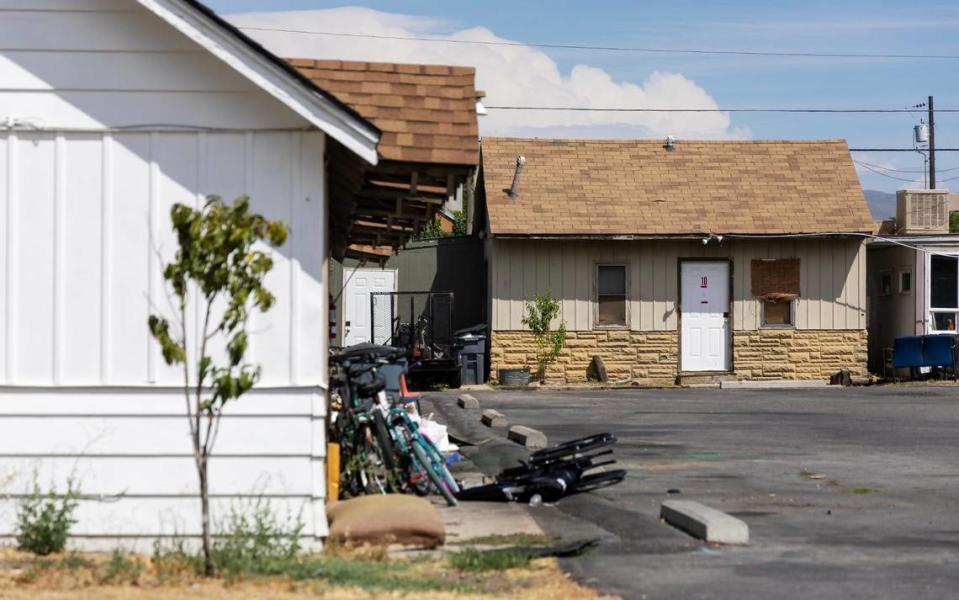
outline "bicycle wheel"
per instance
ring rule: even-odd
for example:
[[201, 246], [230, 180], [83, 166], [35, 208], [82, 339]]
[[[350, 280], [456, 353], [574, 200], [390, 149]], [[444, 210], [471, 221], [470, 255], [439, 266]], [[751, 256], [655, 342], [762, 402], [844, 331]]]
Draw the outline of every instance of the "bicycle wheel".
[[619, 483], [624, 480], [626, 474], [626, 470], [612, 470], [614, 471], [596, 473], [584, 476], [577, 482], [570, 486], [570, 492], [577, 493], [588, 492], [610, 486]]
[[449, 470], [446, 464], [445, 456], [441, 453], [433, 442], [421, 432], [417, 430], [415, 435], [417, 440], [421, 443], [423, 447], [432, 460], [434, 466], [434, 470], [446, 481], [450, 489], [455, 496], [459, 491], [459, 487]]
[[360, 459], [358, 475], [365, 492], [369, 494], [386, 494], [390, 492], [390, 481], [393, 473], [388, 469], [385, 457], [386, 453], [379, 444], [378, 438], [375, 434], [367, 436], [369, 425], [358, 431], [360, 438]]
[[418, 440], [413, 440], [412, 447], [416, 459], [426, 472], [431, 481], [450, 506], [455, 506], [457, 502], [455, 495], [451, 490], [447, 482], [444, 477], [437, 473], [426, 451]]
[[384, 464], [391, 472], [395, 470], [396, 463], [395, 458], [395, 449], [384, 418], [382, 414], [378, 411], [374, 413], [374, 432], [381, 451], [382, 451]]

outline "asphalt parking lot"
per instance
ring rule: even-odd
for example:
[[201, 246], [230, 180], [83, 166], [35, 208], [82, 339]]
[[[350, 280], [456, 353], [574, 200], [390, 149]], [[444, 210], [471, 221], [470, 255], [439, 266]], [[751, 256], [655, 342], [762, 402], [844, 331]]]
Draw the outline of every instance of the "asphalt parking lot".
[[[582, 582], [625, 598], [946, 598], [959, 597], [959, 387], [890, 386], [793, 390], [721, 390], [715, 389], [473, 392], [483, 407], [499, 409], [512, 423], [536, 427], [547, 434], [551, 443], [607, 430], [617, 434], [616, 458], [631, 473], [624, 483], [604, 490], [562, 500], [556, 506], [531, 509], [546, 531], [562, 535], [572, 519], [582, 520], [610, 534], [599, 549], [583, 557], [565, 561], [564, 567]], [[709, 547], [658, 521], [660, 503], [669, 497], [696, 500], [740, 517], [750, 526], [751, 544], [746, 547]], [[436, 404], [451, 405], [457, 394], [434, 396]]]

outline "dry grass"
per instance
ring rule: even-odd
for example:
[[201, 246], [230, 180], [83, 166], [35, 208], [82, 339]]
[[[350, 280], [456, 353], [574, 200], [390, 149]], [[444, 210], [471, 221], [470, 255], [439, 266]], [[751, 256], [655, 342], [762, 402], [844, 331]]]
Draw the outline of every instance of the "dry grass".
[[[442, 600], [454, 600], [518, 597], [534, 600], [592, 600], [600, 597], [595, 591], [577, 585], [563, 573], [554, 559], [539, 559], [522, 568], [480, 573], [454, 569], [446, 558], [389, 559], [384, 552], [374, 549], [339, 550], [318, 559], [327, 559], [339, 569], [329, 581], [322, 577], [295, 580], [289, 577], [253, 578], [232, 580], [199, 578], [188, 567], [172, 573], [168, 565], [159, 568], [149, 557], [125, 555], [122, 567], [116, 555], [66, 554], [42, 559], [10, 549], [0, 550], [0, 598], [138, 599], [208, 599], [299, 598], [308, 597], [352, 600], [409, 597]], [[369, 580], [350, 580], [357, 573], [369, 572]], [[415, 589], [424, 580], [427, 584], [426, 589]], [[377, 581], [384, 582], [382, 587], [367, 585]]]

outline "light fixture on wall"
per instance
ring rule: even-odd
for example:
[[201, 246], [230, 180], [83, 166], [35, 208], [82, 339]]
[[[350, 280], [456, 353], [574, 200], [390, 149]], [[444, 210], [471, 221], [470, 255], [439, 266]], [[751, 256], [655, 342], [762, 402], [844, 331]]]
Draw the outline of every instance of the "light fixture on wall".
[[723, 236], [711, 233], [702, 239], [702, 243], [705, 247], [711, 240], [715, 240], [717, 243], [721, 244], [723, 240]]

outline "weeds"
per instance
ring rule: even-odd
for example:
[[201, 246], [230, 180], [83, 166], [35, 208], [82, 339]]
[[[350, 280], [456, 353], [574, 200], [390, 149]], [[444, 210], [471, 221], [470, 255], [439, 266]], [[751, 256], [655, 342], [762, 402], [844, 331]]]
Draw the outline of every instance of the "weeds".
[[72, 480], [68, 481], [68, 488], [65, 495], [59, 497], [53, 487], [44, 495], [35, 477], [32, 492], [20, 500], [17, 511], [17, 540], [18, 548], [40, 556], [45, 556], [62, 551], [66, 545], [70, 530], [75, 521], [73, 513], [77, 506], [78, 491]]
[[103, 584], [115, 584], [120, 585], [124, 584], [137, 585], [144, 571], [144, 567], [140, 559], [136, 557], [117, 550], [113, 552], [109, 561], [103, 564], [98, 574], [97, 580]]
[[857, 495], [862, 495], [874, 493], [877, 493], [879, 490], [869, 487], [853, 487], [847, 489], [846, 492], [850, 494]]
[[516, 533], [514, 534], [495, 534], [468, 539], [468, 543], [473, 546], [545, 546], [558, 541], [559, 537], [539, 534]]
[[449, 562], [453, 568], [465, 571], [488, 571], [527, 567], [531, 560], [529, 553], [510, 548], [481, 551], [474, 548], [468, 548], [450, 555]]
[[301, 550], [300, 537], [305, 525], [299, 515], [282, 522], [272, 513], [268, 504], [260, 498], [249, 505], [249, 510], [233, 507], [222, 527], [222, 537], [214, 542], [212, 556], [215, 566], [229, 578], [245, 575], [271, 575], [284, 570], [285, 566], [296, 561]]
[[76, 552], [71, 552], [59, 558], [42, 558], [34, 560], [29, 566], [16, 580], [21, 583], [32, 583], [51, 573], [58, 571], [63, 571], [74, 572], [84, 570], [88, 571], [96, 568], [95, 562]]

